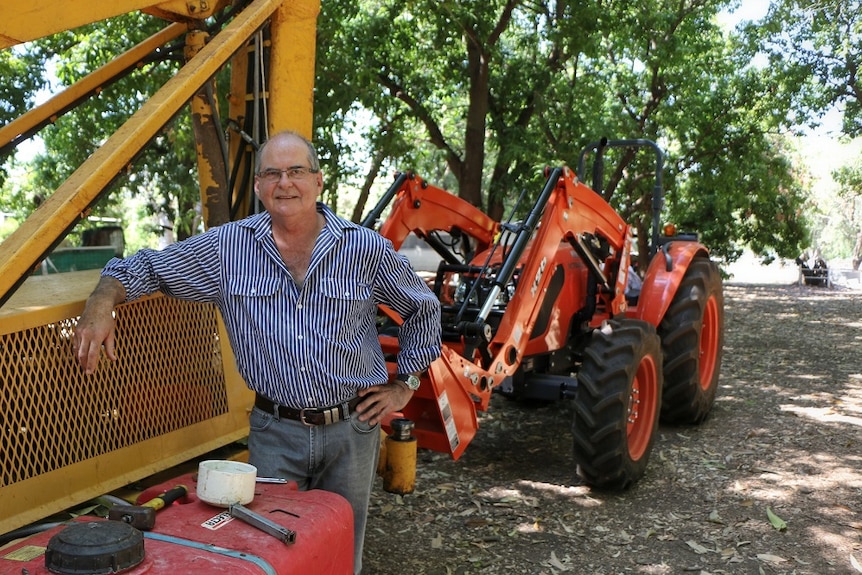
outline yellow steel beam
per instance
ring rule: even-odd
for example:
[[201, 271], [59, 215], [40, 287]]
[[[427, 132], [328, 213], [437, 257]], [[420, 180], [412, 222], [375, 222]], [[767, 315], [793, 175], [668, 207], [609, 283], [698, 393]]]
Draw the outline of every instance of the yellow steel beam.
[[84, 25], [138, 10], [150, 12], [167, 19], [176, 20], [200, 19], [208, 17], [222, 8], [229, 0], [174, 0], [167, 2], [155, 2], [151, 0], [114, 0], [109, 2], [86, 0], [6, 0], [0, 6], [0, 49], [36, 39]]
[[249, 215], [253, 196], [253, 181], [249, 175], [253, 168], [248, 167], [253, 162], [255, 152], [253, 144], [247, 141], [246, 137], [258, 144], [259, 138], [257, 134], [240, 134], [240, 130], [245, 130], [248, 119], [248, 101], [250, 97], [247, 93], [248, 78], [254, 68], [249, 66], [249, 58], [257, 53], [255, 49], [256, 43], [248, 42], [231, 60], [231, 77], [230, 92], [228, 97], [229, 109], [228, 115], [235, 123], [229, 134], [229, 153], [231, 173], [238, 177], [231, 199], [231, 205], [236, 207], [236, 220]]
[[[185, 104], [195, 93], [270, 16], [280, 5], [280, 0], [255, 0], [221, 32], [155, 94], [115, 133], [82, 164], [0, 247], [0, 306], [40, 259], [50, 251], [59, 236], [82, 218], [99, 195], [132, 159]], [[304, 110], [294, 112], [301, 116]]]
[[105, 84], [114, 80], [119, 74], [136, 65], [145, 57], [156, 49], [183, 33], [187, 28], [186, 24], [173, 23], [91, 73], [40, 105], [0, 128], [0, 148], [14, 141], [26, 139], [35, 130], [47, 122], [54, 122], [58, 116], [72, 108], [77, 102], [89, 95], [100, 91]]
[[273, 17], [271, 27], [272, 37], [270, 70], [267, 89], [269, 93], [269, 134], [289, 128], [299, 132], [311, 138], [313, 123], [313, 94], [315, 71], [316, 20], [320, 10], [320, 0], [299, 0], [284, 3]]
[[[230, 222], [230, 211], [228, 191], [226, 152], [222, 147], [222, 127], [219, 120], [214, 79], [209, 79], [190, 101], [192, 125], [195, 136], [199, 183], [203, 218], [206, 229]], [[190, 61], [205, 45], [210, 35], [203, 31], [193, 30], [186, 35], [185, 58]]]

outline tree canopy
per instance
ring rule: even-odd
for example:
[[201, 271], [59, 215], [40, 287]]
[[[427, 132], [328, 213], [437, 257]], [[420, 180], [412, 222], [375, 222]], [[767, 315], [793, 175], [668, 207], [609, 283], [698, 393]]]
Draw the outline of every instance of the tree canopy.
[[[862, 65], [862, 2], [854, 0], [780, 0], [772, 2], [765, 18], [758, 25], [750, 24], [743, 30], [750, 43], [748, 52], [758, 51], [768, 57], [768, 81], [774, 92], [788, 101], [798, 114], [796, 121], [800, 125], [816, 126], [821, 122], [824, 112], [830, 109], [838, 109], [842, 117], [841, 133], [848, 138], [862, 137], [862, 77], [859, 70]], [[862, 256], [862, 226], [862, 216], [858, 207], [862, 201], [862, 167], [858, 161], [838, 169], [833, 175], [838, 193], [817, 203], [817, 215], [820, 225], [813, 243], [825, 244], [828, 251], [839, 254], [852, 245], [853, 264], [857, 269]]]
[[[344, 79], [340, 91], [363, 96], [355, 100], [376, 118], [371, 128], [384, 129], [399, 117], [402, 138], [413, 143], [412, 152], [386, 155], [405, 169], [413, 168], [446, 182], [466, 199], [500, 219], [523, 187], [537, 194], [542, 166], [555, 163], [576, 164], [581, 148], [600, 138], [649, 138], [669, 150], [668, 214], [685, 226], [696, 227], [716, 254], [731, 261], [747, 243], [760, 253], [792, 256], [807, 237], [801, 209], [805, 199], [779, 134], [791, 127], [796, 101], [773, 89], [750, 64], [744, 37], [720, 29], [715, 17], [729, 3], [712, 0], [600, 2], [533, 2], [506, 0], [476, 2], [383, 0], [335, 0], [323, 4], [323, 29], [337, 29], [341, 34], [320, 42], [320, 76]], [[645, 243], [648, 235], [653, 176], [651, 160], [628, 151], [619, 154], [602, 192], [637, 228]]]
[[[318, 28], [315, 135], [326, 174], [325, 200], [357, 221], [366, 210], [372, 185], [388, 171], [412, 169], [499, 218], [510, 213], [522, 188], [535, 195], [541, 189], [542, 167], [564, 163], [575, 168], [581, 149], [600, 138], [651, 138], [667, 151], [666, 218], [698, 233], [716, 256], [732, 262], [745, 246], [766, 257], [794, 257], [808, 241], [806, 180], [787, 135], [813, 121], [829, 104], [843, 104], [845, 133], [858, 136], [862, 119], [858, 106], [859, 2], [774, 1], [764, 21], [727, 31], [718, 24], [717, 14], [736, 5], [732, 0], [607, 0], [584, 2], [560, 0], [322, 0]], [[143, 71], [120, 80], [86, 106], [69, 113], [42, 132], [47, 152], [33, 160], [41, 182], [56, 185], [176, 70], [170, 51]], [[0, 67], [14, 76], [53, 60], [61, 82], [70, 82], [153, 31], [161, 23], [141, 14], [131, 14], [2, 52]], [[190, 234], [197, 192], [193, 140], [188, 119], [180, 117], [115, 188], [129, 195], [145, 195], [153, 212], [165, 212]], [[647, 154], [626, 150], [611, 153], [602, 193], [638, 230], [638, 238], [647, 239], [653, 190], [653, 159]], [[7, 120], [25, 109], [48, 77], [30, 73], [19, 83], [3, 87], [0, 114]], [[0, 198], [5, 204], [16, 193], [7, 186]], [[346, 194], [350, 182], [359, 182], [357, 194]]]

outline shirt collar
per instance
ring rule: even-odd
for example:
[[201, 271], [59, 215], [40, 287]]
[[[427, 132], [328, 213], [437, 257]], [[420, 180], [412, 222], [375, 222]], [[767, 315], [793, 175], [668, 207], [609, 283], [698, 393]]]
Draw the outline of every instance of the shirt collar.
[[[324, 229], [337, 239], [341, 238], [345, 230], [353, 229], [361, 227], [354, 223], [339, 217], [327, 206], [321, 202], [317, 202], [317, 211], [323, 215], [326, 221]], [[242, 226], [253, 230], [255, 238], [259, 241], [271, 237], [272, 220], [270, 214], [266, 211], [253, 215], [238, 222]]]
[[323, 214], [326, 220], [324, 230], [333, 235], [336, 239], [340, 239], [346, 230], [357, 228], [357, 225], [349, 221], [339, 217], [327, 206], [319, 201], [317, 205], [318, 212]]

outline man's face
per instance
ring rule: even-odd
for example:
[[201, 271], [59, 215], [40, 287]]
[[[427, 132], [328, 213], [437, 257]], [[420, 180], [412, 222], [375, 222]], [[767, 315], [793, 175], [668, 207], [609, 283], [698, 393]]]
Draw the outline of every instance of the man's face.
[[274, 217], [302, 214], [312, 214], [316, 212], [316, 201], [322, 189], [322, 176], [320, 172], [312, 173], [310, 169], [307, 147], [302, 141], [289, 137], [272, 140], [265, 146], [261, 157], [260, 170], [255, 179], [255, 192], [268, 212]]

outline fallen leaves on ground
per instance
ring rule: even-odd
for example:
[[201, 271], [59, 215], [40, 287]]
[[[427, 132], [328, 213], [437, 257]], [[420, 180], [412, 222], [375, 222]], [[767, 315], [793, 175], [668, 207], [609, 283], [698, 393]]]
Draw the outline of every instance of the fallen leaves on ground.
[[398, 498], [377, 486], [372, 496], [366, 552], [366, 575], [422, 574], [427, 575], [616, 575], [624, 573], [647, 575], [762, 573], [766, 575], [842, 575], [862, 571], [862, 517], [858, 503], [862, 498], [862, 381], [858, 350], [862, 348], [862, 293], [793, 286], [728, 286], [725, 290], [725, 344], [720, 387], [712, 414], [701, 426], [660, 426], [644, 479], [625, 493], [610, 493], [591, 489], [577, 481], [571, 461], [571, 406], [563, 402], [543, 406], [525, 405], [495, 396], [488, 411], [479, 414], [480, 430], [458, 462], [446, 455], [420, 450], [415, 493]]

